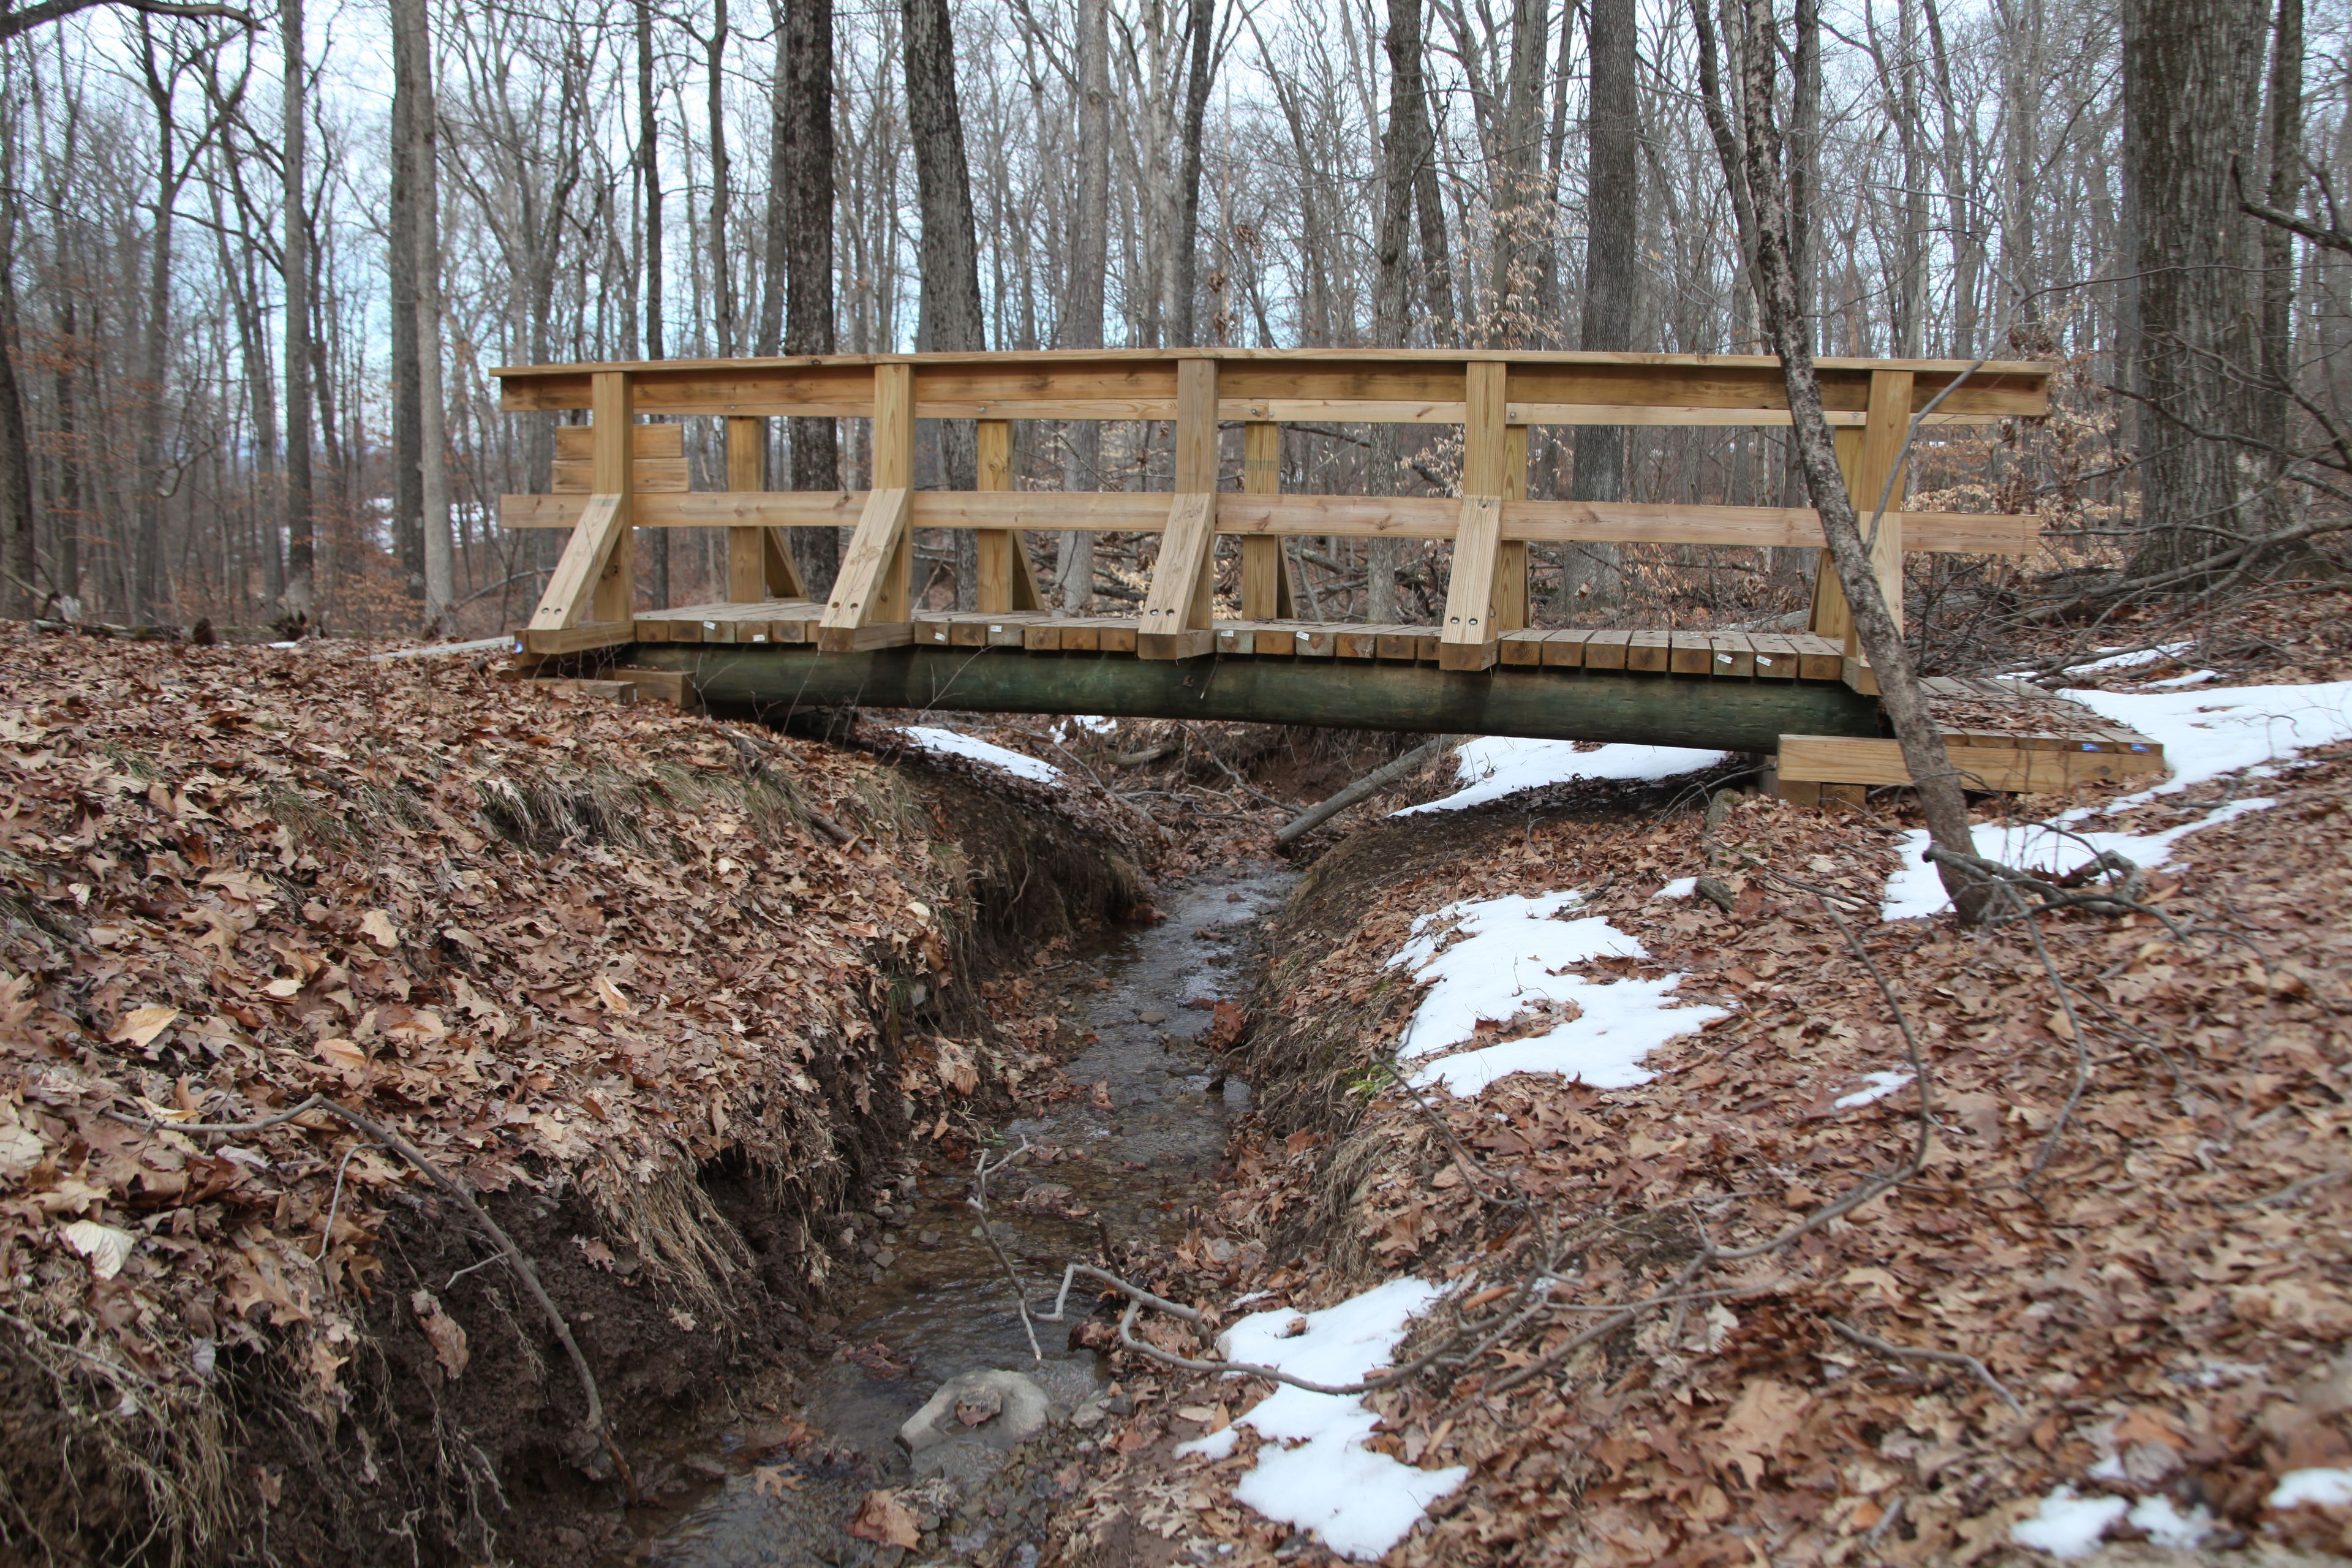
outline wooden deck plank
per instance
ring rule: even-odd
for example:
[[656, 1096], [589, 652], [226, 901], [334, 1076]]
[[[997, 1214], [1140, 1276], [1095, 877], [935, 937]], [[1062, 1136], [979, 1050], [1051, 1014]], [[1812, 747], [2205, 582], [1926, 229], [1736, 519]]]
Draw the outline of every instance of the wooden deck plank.
[[1578, 628], [1554, 631], [1547, 634], [1542, 648], [1541, 663], [1546, 668], [1582, 668], [1586, 662], [1586, 646], [1591, 634], [1588, 629]]
[[1669, 671], [1675, 674], [1707, 675], [1713, 672], [1713, 648], [1711, 634], [1697, 631], [1677, 630], [1673, 633], [1669, 661]]

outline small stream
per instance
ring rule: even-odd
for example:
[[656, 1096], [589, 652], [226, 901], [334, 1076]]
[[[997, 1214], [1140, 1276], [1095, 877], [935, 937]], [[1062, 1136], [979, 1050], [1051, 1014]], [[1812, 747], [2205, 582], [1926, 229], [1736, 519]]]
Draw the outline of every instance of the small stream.
[[[1068, 1324], [1038, 1325], [1044, 1363], [1034, 1361], [1006, 1282], [968, 1205], [971, 1168], [948, 1169], [935, 1158], [864, 1233], [869, 1282], [845, 1294], [833, 1359], [797, 1386], [792, 1409], [714, 1428], [681, 1462], [710, 1481], [671, 1509], [637, 1510], [638, 1561], [672, 1568], [749, 1568], [752, 1565], [896, 1563], [901, 1556], [847, 1535], [845, 1528], [868, 1490], [916, 1480], [896, 1433], [949, 1378], [984, 1368], [1023, 1372], [1045, 1391], [1060, 1422], [1076, 1415], [1081, 1459], [1102, 1409], [1120, 1410], [1096, 1353], [1067, 1349]], [[1162, 889], [1160, 923], [1115, 929], [1077, 948], [1070, 1021], [1098, 1037], [1063, 1066], [1066, 1078], [1087, 1091], [1001, 1127], [1004, 1148], [1028, 1142], [1036, 1153], [991, 1179], [992, 1213], [1003, 1245], [1021, 1264], [1034, 1300], [1049, 1300], [1066, 1260], [1092, 1257], [1103, 1238], [1178, 1240], [1194, 1206], [1208, 1202], [1233, 1120], [1247, 1104], [1240, 1079], [1216, 1080], [1202, 1036], [1216, 999], [1241, 1000], [1262, 954], [1262, 925], [1287, 891], [1291, 873], [1273, 868], [1229, 878], [1202, 877]], [[1052, 1500], [1040, 1482], [1025, 1495], [966, 1476], [960, 1487], [931, 1481], [909, 1497], [931, 1545], [908, 1561], [1035, 1563], [1035, 1548], [1019, 1539], [1042, 1526]]]

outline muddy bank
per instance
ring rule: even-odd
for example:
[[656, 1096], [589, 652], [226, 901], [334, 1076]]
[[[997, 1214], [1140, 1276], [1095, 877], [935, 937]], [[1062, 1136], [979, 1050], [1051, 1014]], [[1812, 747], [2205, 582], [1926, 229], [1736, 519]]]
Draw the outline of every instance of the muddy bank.
[[[704, 1163], [672, 1189], [712, 1265], [703, 1290], [662, 1289], [645, 1278], [641, 1258], [577, 1196], [499, 1195], [490, 1211], [529, 1253], [588, 1359], [640, 1491], [656, 1520], [710, 1485], [717, 1464], [691, 1440], [715, 1415], [755, 1421], [807, 1367], [823, 1365], [850, 1331], [840, 1314], [867, 1289], [884, 1210], [918, 1169], [911, 1101], [893, 1080], [923, 1070], [923, 1037], [987, 1037], [997, 1029], [977, 988], [1045, 942], [1083, 936], [1128, 917], [1141, 889], [1138, 872], [1120, 850], [999, 789], [915, 763], [903, 764], [899, 783], [940, 832], [933, 849], [957, 855], [965, 902], [944, 906], [958, 984], [937, 991], [935, 976], [894, 974], [869, 1018], [883, 1047], [861, 1070], [824, 1054], [808, 1065], [824, 1100], [803, 1136], [824, 1138], [829, 1156], [820, 1174], [786, 1184], [736, 1152]], [[329, 1431], [271, 1400], [239, 1411], [248, 1430], [275, 1432], [229, 1461], [263, 1468], [278, 1485], [268, 1524], [274, 1547], [319, 1563], [378, 1561], [386, 1541], [417, 1530], [424, 1561], [491, 1555], [522, 1563], [577, 1564], [579, 1552], [634, 1553], [643, 1532], [609, 1460], [581, 1426], [582, 1396], [544, 1323], [450, 1215], [421, 1209], [391, 1227], [364, 1332], [372, 1355], [355, 1359], [344, 1419]], [[472, 1356], [463, 1375], [450, 1381], [411, 1303], [423, 1289], [464, 1332]], [[1018, 1103], [995, 1073], [956, 1110], [959, 1121], [982, 1126]]]

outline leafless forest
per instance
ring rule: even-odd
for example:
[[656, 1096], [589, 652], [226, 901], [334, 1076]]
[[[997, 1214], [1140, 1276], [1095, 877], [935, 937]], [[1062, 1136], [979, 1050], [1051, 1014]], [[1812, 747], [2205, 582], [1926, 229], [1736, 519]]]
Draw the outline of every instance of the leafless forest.
[[[1943, 506], [2043, 511], [2053, 547], [2021, 567], [1917, 565], [1912, 626], [1932, 662], [1999, 617], [2096, 608], [2129, 593], [2241, 581], [2339, 526], [2352, 454], [2338, 416], [2346, 335], [2347, 12], [2223, 0], [1014, 0], [838, 7], [829, 0], [580, 0], [579, 5], [281, 0], [278, 7], [52, 0], [0, 11], [0, 514], [15, 612], [101, 623], [259, 626], [299, 616], [337, 633], [499, 629], [526, 615], [557, 541], [496, 528], [496, 497], [548, 488], [551, 418], [500, 416], [485, 366], [509, 363], [946, 348], [1473, 343], [1685, 353], [1758, 353], [1766, 342], [1727, 166], [1742, 160], [1741, 37], [1774, 29], [1801, 296], [1820, 354], [2051, 359], [2063, 366], [2060, 412], [2047, 426], [1934, 438], [1912, 477]], [[1529, 484], [1539, 497], [1803, 504], [1782, 431], [1591, 429], [1537, 433]], [[1738, 551], [1564, 549], [1536, 563], [1538, 617], [1560, 622], [1637, 598], [1690, 625], [1796, 605], [1812, 563]], [[1454, 476], [1448, 431], [1301, 426], [1286, 435], [1286, 489], [1446, 489]], [[1339, 542], [1301, 552], [1308, 596], [1326, 618], [1423, 616], [1444, 596], [1440, 548]], [[1023, 425], [1014, 458], [1022, 485], [1164, 489], [1165, 429]], [[772, 487], [859, 484], [861, 422], [777, 421]], [[725, 546], [707, 531], [652, 531], [641, 545], [640, 588], [667, 604], [722, 595]], [[1132, 542], [1073, 536], [1042, 566], [1065, 604], [1115, 607], [1141, 580]], [[950, 427], [929, 437], [926, 483], [969, 482], [970, 445]], [[688, 425], [698, 484], [721, 484], [719, 432]], [[953, 544], [938, 542], [918, 570], [953, 594]]]

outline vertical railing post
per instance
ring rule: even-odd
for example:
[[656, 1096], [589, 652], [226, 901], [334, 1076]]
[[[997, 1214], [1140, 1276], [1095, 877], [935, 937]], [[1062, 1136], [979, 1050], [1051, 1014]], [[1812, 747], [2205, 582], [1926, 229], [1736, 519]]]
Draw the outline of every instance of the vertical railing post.
[[[1242, 544], [1242, 618], [1254, 621], [1289, 619], [1295, 615], [1292, 590], [1281, 538], [1276, 536], [1247, 537]], [[1244, 426], [1243, 491], [1254, 495], [1280, 494], [1281, 426], [1274, 422], [1252, 421]]]
[[603, 623], [631, 621], [634, 617], [634, 511], [635, 423], [633, 380], [627, 372], [601, 371], [592, 374], [592, 493], [613, 498], [614, 534], [595, 577], [591, 618]]
[[820, 623], [818, 643], [823, 651], [859, 651], [912, 641], [910, 498], [914, 452], [913, 368], [904, 361], [877, 364], [872, 422], [872, 485]]
[[[1870, 551], [1874, 574], [1897, 631], [1904, 624], [1902, 509], [1905, 499], [1902, 458], [1911, 416], [1916, 375], [1909, 370], [1874, 370], [1858, 466], [1859, 493], [1850, 489], [1860, 528]], [[1854, 633], [1850, 625], [1845, 641], [1847, 657], [1860, 657]], [[1886, 510], [1883, 518], [1876, 514], [1884, 495]]]
[[[999, 614], [1043, 609], [1043, 600], [1021, 531], [1006, 529], [988, 529], [977, 531], [975, 605], [982, 613]], [[1011, 421], [1000, 419], [984, 419], [977, 421], [977, 489], [982, 492], [1010, 492], [1013, 489]]]
[[[775, 598], [802, 599], [807, 595], [783, 529], [761, 526], [734, 526], [728, 528], [728, 598], [730, 603], [754, 603]], [[756, 492], [767, 489], [768, 420], [762, 416], [730, 416], [724, 422], [727, 489], [731, 492]]]
[[[1499, 542], [1495, 615], [1498, 631], [1525, 630], [1530, 625], [1530, 589], [1528, 542], [1506, 539]], [[1507, 502], [1528, 499], [1529, 434], [1526, 425], [1507, 426], [1502, 498]]]
[[[1818, 553], [1809, 630], [1813, 634], [1843, 645], [1851, 627], [1850, 609], [1832, 554], [1825, 546]], [[1863, 431], [1860, 426], [1838, 426], [1833, 432], [1835, 452], [1848, 496], [1858, 494], [1861, 489], [1858, 469], [1862, 450]]]
[[1497, 661], [1499, 628], [1495, 612], [1501, 559], [1500, 519], [1507, 464], [1507, 365], [1504, 362], [1473, 361], [1466, 369], [1462, 494], [1444, 624], [1439, 630], [1439, 665], [1448, 670], [1483, 670]]
[[1168, 522], [1139, 623], [1137, 653], [1142, 658], [1174, 659], [1207, 653], [1213, 647], [1213, 558], [1219, 456], [1216, 360], [1188, 357], [1178, 361], [1177, 413], [1173, 458], [1173, 493]]

